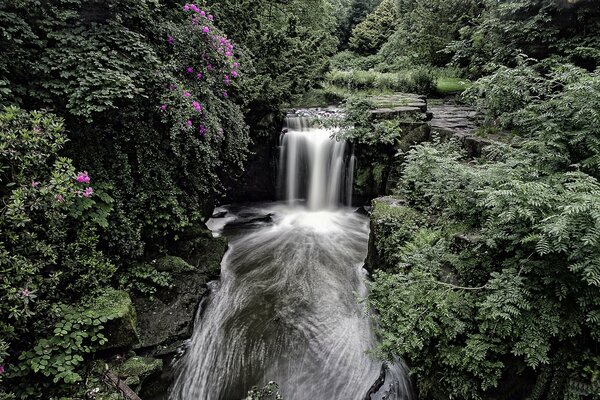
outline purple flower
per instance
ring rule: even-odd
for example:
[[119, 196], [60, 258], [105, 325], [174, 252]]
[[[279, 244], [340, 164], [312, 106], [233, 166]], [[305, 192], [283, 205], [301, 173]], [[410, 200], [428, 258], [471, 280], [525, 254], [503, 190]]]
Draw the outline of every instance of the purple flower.
[[209, 14], [207, 18], [212, 21], [214, 19], [213, 15]]
[[203, 17], [207, 16], [206, 15], [205, 11], [200, 11], [200, 15]]
[[189, 73], [193, 73], [194, 71], [193, 67], [189, 67], [185, 70]]
[[235, 68], [239, 67], [239, 66], [238, 62], [234, 62], [233, 67]]
[[207, 70], [209, 70], [209, 71], [213, 69], [213, 68], [212, 64], [208, 64], [207, 66]]
[[19, 293], [21, 297], [26, 298], [30, 296], [31, 292], [26, 288], [22, 289], [21, 289]]
[[76, 181], [80, 183], [89, 183], [91, 180], [86, 170], [82, 172], [79, 172], [76, 178]]
[[59, 194], [58, 194], [56, 195], [55, 196], [55, 200], [60, 203], [64, 202], [64, 200], [65, 200], [63, 196]]
[[175, 40], [174, 37], [170, 36], [168, 36], [167, 42], [172, 45], [173, 45]]
[[183, 9], [185, 10], [183, 11], [189, 11], [190, 7], [190, 6], [186, 4]]
[[89, 187], [87, 187], [83, 193], [83, 197], [84, 197], [88, 198], [91, 197], [94, 191], [93, 192], [93, 188]]
[[228, 51], [224, 54], [228, 57], [232, 57], [233, 55], [234, 54], [230, 51]]
[[206, 127], [204, 125], [200, 125], [199, 128], [199, 132], [203, 137], [206, 133]]
[[166, 104], [162, 104], [160, 107], [161, 110], [164, 111], [167, 109], [167, 105]]
[[206, 26], [205, 26], [202, 31], [204, 32], [202, 33], [208, 34], [210, 32], [210, 28]]
[[40, 184], [40, 182], [36, 181], [32, 181], [31, 183], [31, 187], [34, 188], [38, 187]]
[[191, 120], [187, 120], [186, 125], [189, 127], [191, 127], [193, 123]]
[[231, 75], [235, 78], [239, 77], [238, 76], [238, 72], [234, 70], [234, 71], [231, 72]]
[[202, 107], [199, 102], [195, 101], [194, 102], [193, 100], [192, 105], [196, 110], [200, 112], [201, 110], [202, 112]]
[[197, 13], [201, 12], [200, 11], [198, 7], [194, 4], [192, 4], [189, 6], [191, 10]]
[[224, 90], [223, 95], [226, 99], [228, 96], [228, 95], [227, 91], [225, 91]]
[[1, 364], [0, 365], [0, 375], [5, 373], [5, 366]]
[[183, 96], [186, 97], [191, 97], [191, 94], [190, 93], [186, 91], [187, 92], [183, 92]]
[[197, 79], [202, 79], [203, 78], [203, 74], [201, 73], [199, 73], [196, 75]]

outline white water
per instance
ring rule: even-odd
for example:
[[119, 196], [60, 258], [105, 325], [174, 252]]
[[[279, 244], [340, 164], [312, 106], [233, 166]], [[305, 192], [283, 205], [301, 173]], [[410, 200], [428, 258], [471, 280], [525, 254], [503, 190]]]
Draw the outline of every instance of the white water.
[[[299, 120], [282, 139], [286, 171], [280, 171], [280, 176], [286, 177], [286, 202], [240, 207], [225, 207], [227, 218], [211, 220], [209, 224], [217, 234], [229, 237], [230, 247], [223, 261], [221, 278], [199, 312], [193, 336], [185, 355], [178, 363], [176, 380], [171, 395], [172, 400], [198, 400], [243, 399], [250, 388], [276, 381], [285, 400], [317, 400], [410, 399], [405, 370], [399, 365], [391, 365], [385, 375], [385, 385], [372, 396], [366, 396], [380, 375], [382, 363], [367, 353], [376, 346], [372, 321], [358, 300], [366, 295], [365, 272], [362, 266], [366, 256], [369, 229], [368, 218], [338, 206], [343, 199], [349, 201], [352, 176], [348, 170], [354, 160], [346, 155], [346, 144], [330, 140], [328, 131], [307, 128]], [[307, 198], [306, 207], [297, 200], [304, 194]]]
[[350, 146], [345, 142], [332, 139], [334, 130], [312, 127], [308, 118], [296, 117], [288, 117], [287, 122], [288, 131], [283, 136], [281, 142], [280, 162], [285, 170], [285, 174], [280, 174], [280, 179], [285, 178], [285, 182], [280, 182], [280, 186], [285, 188], [285, 198], [290, 205], [296, 205], [300, 199], [306, 198], [309, 210], [335, 209], [342, 204], [351, 204], [351, 197], [354, 167], [352, 156], [348, 154]]

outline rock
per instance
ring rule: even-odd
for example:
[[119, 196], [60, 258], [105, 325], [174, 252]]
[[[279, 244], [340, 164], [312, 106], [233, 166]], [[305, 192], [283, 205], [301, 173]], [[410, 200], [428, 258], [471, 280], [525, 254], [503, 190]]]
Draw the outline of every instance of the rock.
[[139, 343], [138, 333], [136, 327], [136, 311], [128, 293], [124, 291], [110, 290], [93, 301], [94, 306], [90, 309], [95, 315], [111, 317], [105, 324], [104, 334], [108, 342], [101, 346], [99, 350], [109, 350], [129, 348]]
[[220, 212], [214, 213], [211, 218], [219, 219], [217, 218], [223, 218], [227, 215], [227, 211], [222, 211]]
[[365, 269], [371, 273], [375, 270], [382, 270], [387, 271], [392, 270], [397, 266], [396, 251], [398, 246], [411, 238], [423, 224], [424, 217], [415, 210], [405, 205], [404, 201], [401, 197], [391, 196], [376, 198], [372, 201], [373, 207], [371, 213], [368, 252]]
[[109, 368], [132, 389], [137, 393], [148, 378], [153, 375], [161, 372], [163, 367], [163, 360], [149, 357], [144, 357], [134, 356], [127, 359], [123, 364], [109, 365]]
[[191, 336], [196, 311], [201, 299], [207, 292], [207, 283], [219, 275], [221, 260], [227, 248], [227, 243], [225, 239], [202, 236], [187, 238], [176, 246], [182, 257], [166, 256], [156, 261], [157, 269], [170, 272], [172, 277], [171, 287], [161, 289], [152, 297], [138, 297], [134, 299], [135, 305], [138, 312], [138, 330], [140, 334], [140, 343], [137, 348], [146, 350], [155, 355], [164, 355], [173, 353], [181, 342]]

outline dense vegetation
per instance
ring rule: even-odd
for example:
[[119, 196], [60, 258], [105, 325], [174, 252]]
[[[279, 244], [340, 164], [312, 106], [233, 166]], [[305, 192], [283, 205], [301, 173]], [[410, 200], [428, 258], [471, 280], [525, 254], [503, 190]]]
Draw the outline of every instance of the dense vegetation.
[[242, 170], [249, 151], [250, 131], [260, 132], [259, 120], [277, 117], [284, 104], [303, 91], [326, 67], [326, 57], [335, 50], [336, 40], [330, 39], [335, 23], [328, 1], [250, 2], [228, 1], [194, 4], [168, 0], [86, 2], [73, 0], [23, 2], [10, 0], [0, 3], [0, 196], [0, 298], [0, 398], [54, 398], [86, 395], [86, 364], [107, 341], [102, 329], [113, 316], [109, 311], [99, 315], [89, 310], [100, 295], [116, 287], [144, 296], [169, 283], [169, 275], [147, 262], [170, 251], [171, 246], [211, 215], [214, 204]]
[[[460, 99], [476, 106], [486, 118], [480, 134], [492, 133], [506, 144], [489, 145], [481, 159], [471, 160], [457, 142], [422, 143], [403, 155], [402, 176], [395, 192], [400, 205], [396, 207], [377, 201], [372, 218], [379, 229], [375, 246], [381, 253], [368, 300], [379, 316], [382, 343], [375, 352], [386, 359], [399, 355], [409, 363], [420, 397], [439, 399], [529, 398], [534, 399], [597, 399], [600, 392], [600, 331], [599, 162], [600, 82], [598, 53], [600, 34], [598, 7], [591, 1], [450, 1], [397, 1], [396, 32], [376, 51], [354, 48], [358, 53], [338, 55], [340, 70], [349, 70], [355, 80], [378, 82], [383, 72], [426, 70], [439, 77], [449, 72], [476, 80]], [[346, 107], [354, 128], [345, 134], [361, 142], [393, 138], [393, 131], [369, 129], [359, 101], [351, 99]], [[366, 24], [355, 30], [353, 35], [375, 35], [388, 21]], [[374, 12], [366, 19], [388, 18]], [[330, 79], [335, 80], [341, 72], [333, 72]]]
[[[493, 133], [504, 142], [488, 147], [482, 158], [470, 160], [457, 143], [436, 140], [402, 153], [402, 175], [395, 193], [402, 206], [376, 204], [372, 218], [383, 226], [384, 234], [376, 244], [381, 253], [367, 302], [378, 316], [382, 343], [374, 352], [382, 358], [402, 357], [410, 366], [420, 398], [445, 399], [599, 399], [600, 387], [600, 38], [600, 12], [594, 0], [219, 0], [190, 4], [174, 0], [40, 1], [4, 0], [0, 7], [0, 399], [81, 398], [89, 395], [88, 379], [93, 359], [109, 356], [105, 326], [118, 316], [112, 305], [117, 288], [144, 297], [170, 285], [170, 276], [151, 262], [190, 238], [241, 174], [255, 144], [267, 140], [287, 106], [310, 97], [318, 102], [347, 99], [347, 139], [366, 145], [389, 145], [404, 140], [398, 120], [372, 125], [366, 114], [373, 104], [353, 95], [403, 91], [438, 96], [467, 89], [458, 100], [477, 106], [485, 118], [480, 134]], [[252, 390], [249, 398], [279, 397], [275, 383]], [[372, 174], [383, 174], [377, 163]]]

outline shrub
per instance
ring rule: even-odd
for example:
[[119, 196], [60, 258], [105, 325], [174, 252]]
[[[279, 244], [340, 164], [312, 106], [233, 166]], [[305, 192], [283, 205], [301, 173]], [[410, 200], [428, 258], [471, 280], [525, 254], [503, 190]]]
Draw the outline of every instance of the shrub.
[[[66, 142], [63, 130], [63, 122], [52, 114], [41, 112], [26, 112], [10, 106], [0, 114], [0, 193], [3, 207], [0, 211], [0, 292], [2, 299], [0, 306], [0, 332], [3, 339], [1, 349], [3, 379], [15, 384], [28, 381], [26, 393], [33, 396], [41, 388], [55, 382], [71, 383], [80, 379], [74, 369], [81, 360], [81, 355], [90, 351], [92, 342], [98, 342], [103, 338], [88, 328], [95, 324], [76, 323], [81, 316], [70, 310], [67, 318], [66, 307], [88, 298], [107, 285], [115, 272], [115, 267], [98, 248], [100, 230], [107, 225], [106, 218], [111, 209], [112, 199], [85, 171], [77, 173], [71, 160], [57, 155]], [[67, 334], [56, 335], [59, 321], [68, 318], [71, 322]], [[32, 375], [36, 376], [35, 383], [31, 381]]]

